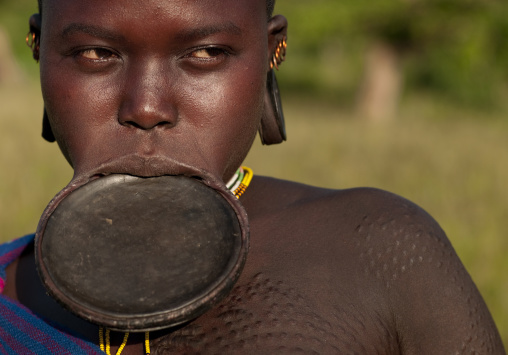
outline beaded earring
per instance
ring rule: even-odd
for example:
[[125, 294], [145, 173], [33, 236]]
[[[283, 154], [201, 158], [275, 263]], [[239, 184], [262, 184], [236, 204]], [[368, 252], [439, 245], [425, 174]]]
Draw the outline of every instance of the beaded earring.
[[27, 35], [25, 40], [27, 45], [31, 50], [33, 55], [34, 60], [39, 61], [39, 55], [40, 47], [39, 36], [38, 36], [33, 32], [29, 32]]
[[261, 139], [263, 145], [279, 144], [287, 139], [281, 100], [277, 80], [273, 68], [279, 70], [279, 66], [285, 59], [287, 45], [285, 35], [283, 38], [278, 44], [270, 62], [270, 70], [267, 75], [267, 85], [265, 95], [265, 112], [260, 124], [259, 131]]
[[270, 68], [272, 69], [275, 67], [278, 71], [279, 69], [279, 65], [285, 60], [287, 44], [286, 39], [288, 39], [284, 36], [283, 38], [278, 44], [274, 54], [273, 54], [271, 63], [270, 64]]

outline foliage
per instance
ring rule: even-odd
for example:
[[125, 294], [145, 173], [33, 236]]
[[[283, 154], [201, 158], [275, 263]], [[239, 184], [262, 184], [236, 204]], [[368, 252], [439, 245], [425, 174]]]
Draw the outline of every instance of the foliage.
[[[301, 0], [278, 0], [276, 11], [287, 15], [290, 22], [290, 43], [289, 62], [294, 57], [300, 57], [287, 74], [281, 74], [288, 83], [285, 89], [305, 87], [311, 80], [298, 74], [308, 72], [317, 82], [312, 86], [325, 86], [327, 90], [344, 91], [344, 86], [356, 91], [355, 83], [361, 81], [362, 67], [358, 62], [369, 45], [378, 40], [388, 44], [404, 59], [407, 91], [431, 91], [446, 95], [451, 99], [464, 103], [487, 106], [496, 103], [507, 83], [508, 75], [508, 16], [508, 2], [500, 0], [481, 1], [473, 0], [316, 0], [311, 3]], [[346, 82], [336, 81], [337, 85], [327, 86], [331, 73], [338, 76], [345, 75], [349, 78]], [[331, 46], [341, 53], [334, 58], [329, 56]], [[333, 73], [329, 67], [328, 61], [333, 63]]]

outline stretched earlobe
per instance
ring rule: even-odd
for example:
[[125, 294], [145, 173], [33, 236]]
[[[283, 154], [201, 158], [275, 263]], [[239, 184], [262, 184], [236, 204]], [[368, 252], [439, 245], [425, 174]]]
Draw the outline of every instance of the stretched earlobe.
[[280, 64], [285, 60], [287, 43], [287, 31], [288, 23], [286, 18], [281, 15], [276, 15], [269, 20], [268, 25], [268, 62], [270, 69], [267, 74], [266, 88], [264, 101], [265, 107], [265, 111], [260, 123], [259, 131], [262, 143], [265, 145], [278, 144], [286, 140], [286, 132], [283, 112], [279, 90], [274, 70], [275, 69], [279, 70]]
[[269, 70], [267, 78], [267, 85], [264, 102], [265, 104], [265, 111], [260, 123], [259, 131], [262, 144], [267, 145], [278, 144], [286, 140], [287, 136], [286, 135], [285, 124], [281, 101], [279, 90], [275, 74], [273, 70]]
[[44, 109], [43, 115], [42, 126], [42, 136], [46, 141], [51, 142], [55, 142], [55, 138], [49, 121], [46, 110]]
[[[41, 19], [40, 14], [35, 14], [30, 17], [29, 22], [30, 30], [26, 37], [26, 41], [27, 45], [31, 48], [33, 54], [33, 58], [38, 62], [40, 57], [40, 45], [41, 23]], [[46, 141], [51, 142], [55, 142], [56, 140], [53, 133], [47, 113], [45, 107], [43, 112], [42, 129], [42, 136]]]

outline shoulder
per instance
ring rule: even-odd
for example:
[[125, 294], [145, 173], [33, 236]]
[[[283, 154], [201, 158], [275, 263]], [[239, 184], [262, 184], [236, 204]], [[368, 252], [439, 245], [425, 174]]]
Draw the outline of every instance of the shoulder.
[[[424, 210], [407, 199], [383, 190], [372, 188], [357, 188], [337, 190], [319, 188], [287, 181], [261, 177], [256, 181], [247, 200], [246, 206], [253, 231], [265, 235], [276, 236], [279, 241], [301, 246], [300, 255], [315, 252], [315, 259], [325, 263], [332, 268], [345, 268], [359, 274], [364, 278], [373, 279], [387, 287], [393, 286], [396, 279], [416, 268], [429, 270], [429, 266], [443, 267], [445, 260], [456, 263], [458, 259], [449, 241], [437, 222]], [[273, 244], [272, 239], [265, 242]]]
[[434, 219], [424, 210], [412, 202], [400, 196], [380, 189], [364, 187], [337, 190], [316, 187], [289, 181], [263, 177], [258, 177], [253, 182], [253, 188], [246, 197], [245, 204], [250, 216], [275, 215], [283, 220], [286, 215], [304, 214], [306, 223], [315, 225], [318, 221], [323, 228], [328, 226], [348, 232], [348, 237], [355, 238], [370, 233], [369, 241], [376, 242], [372, 239], [375, 235], [380, 239], [396, 239], [400, 234], [411, 233], [416, 229], [426, 229], [434, 234], [444, 237], [444, 233]]
[[504, 353], [497, 331], [485, 303], [440, 226], [428, 213], [415, 204], [395, 194], [374, 188], [359, 188], [339, 190], [324, 189], [281, 180], [260, 177], [256, 180], [246, 202], [248, 214], [253, 217], [253, 230], [267, 247], [264, 254], [276, 253], [275, 263], [284, 258], [278, 267], [291, 266], [286, 268], [306, 279], [301, 282], [322, 289], [325, 281], [336, 293], [345, 292], [357, 296], [357, 302], [378, 313], [380, 305], [386, 305], [386, 317], [392, 318], [396, 326], [401, 348], [406, 353], [433, 353], [437, 348], [446, 353], [477, 350], [483, 353]]
[[420, 273], [426, 277], [464, 269], [445, 233], [433, 217], [416, 204], [398, 195], [375, 188], [357, 188], [337, 190], [319, 188], [287, 181], [265, 178], [260, 178], [250, 198], [262, 200], [253, 204], [253, 223], [258, 222], [268, 227], [283, 239], [287, 238], [303, 244], [310, 240], [317, 253], [325, 254], [321, 249], [325, 248], [332, 253], [330, 257], [336, 262], [339, 255], [344, 263], [350, 263], [349, 268], [358, 268], [364, 277], [375, 278], [388, 289], [400, 284], [396, 282], [408, 274]]
[[385, 206], [387, 202], [391, 205], [417, 206], [406, 199], [387, 191], [370, 187], [363, 187], [344, 189], [331, 189], [313, 186], [296, 182], [268, 177], [260, 176], [255, 176], [249, 189], [251, 193], [251, 198], [262, 199], [264, 200], [269, 199], [279, 201], [278, 207], [283, 204], [320, 203], [326, 203], [328, 202], [339, 205], [350, 200], [355, 200], [360, 204], [367, 203], [373, 207]]

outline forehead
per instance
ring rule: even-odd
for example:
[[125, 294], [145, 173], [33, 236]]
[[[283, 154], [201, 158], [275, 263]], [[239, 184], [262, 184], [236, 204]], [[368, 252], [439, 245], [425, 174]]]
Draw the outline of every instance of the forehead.
[[80, 22], [112, 24], [117, 23], [129, 23], [139, 31], [151, 27], [163, 24], [165, 29], [169, 28], [174, 24], [200, 25], [212, 22], [230, 23], [240, 28], [248, 29], [266, 28], [266, 0], [128, 0], [45, 0], [43, 7], [43, 19], [45, 26], [49, 26], [78, 21]]

